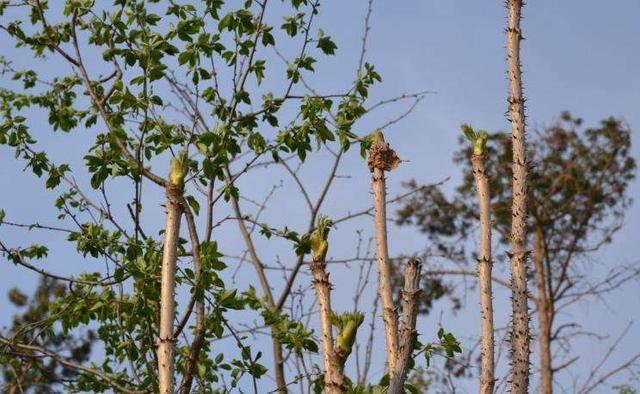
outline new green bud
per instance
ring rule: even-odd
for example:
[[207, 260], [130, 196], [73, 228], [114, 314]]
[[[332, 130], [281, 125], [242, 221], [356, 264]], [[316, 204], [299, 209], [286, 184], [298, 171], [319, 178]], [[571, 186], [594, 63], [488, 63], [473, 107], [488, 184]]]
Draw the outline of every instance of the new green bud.
[[488, 136], [486, 131], [478, 131], [480, 132], [476, 133], [476, 137], [474, 143], [474, 149], [473, 151], [474, 155], [479, 156], [483, 155], [485, 152], [486, 144]]
[[183, 186], [188, 167], [188, 159], [186, 151], [181, 151], [177, 156], [172, 158], [170, 162], [170, 180], [173, 185]]
[[340, 330], [338, 335], [336, 338], [336, 347], [345, 355], [349, 355], [355, 342], [357, 331], [359, 327], [364, 321], [364, 315], [360, 312], [347, 312], [339, 316], [334, 316], [333, 322]]
[[379, 142], [381, 143], [385, 142], [384, 136], [381, 130], [376, 130], [369, 135], [369, 138], [372, 144], [375, 143]]
[[316, 229], [312, 233], [310, 237], [311, 246], [312, 252], [312, 256], [314, 260], [325, 260], [328, 249], [328, 243], [327, 239], [330, 228], [333, 223], [329, 218], [325, 216], [321, 216], [318, 221]]

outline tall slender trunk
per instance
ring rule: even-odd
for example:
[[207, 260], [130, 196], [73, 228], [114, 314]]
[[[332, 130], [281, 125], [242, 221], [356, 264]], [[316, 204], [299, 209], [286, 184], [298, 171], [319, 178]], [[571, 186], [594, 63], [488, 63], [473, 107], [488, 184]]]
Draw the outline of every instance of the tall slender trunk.
[[493, 394], [495, 385], [494, 368], [494, 335], [492, 279], [491, 225], [491, 212], [488, 174], [485, 165], [485, 154], [478, 155], [474, 154], [472, 158], [473, 173], [475, 178], [479, 202], [480, 216], [480, 246], [478, 258], [478, 272], [480, 296], [482, 353], [481, 358], [480, 389], [481, 394]]
[[374, 198], [376, 245], [376, 250], [379, 272], [379, 292], [382, 303], [387, 352], [388, 369], [390, 376], [394, 374], [398, 348], [398, 319], [393, 299], [391, 280], [391, 272], [388, 252], [386, 218], [386, 183], [384, 172], [396, 168], [400, 161], [395, 153], [384, 140], [382, 133], [378, 131], [371, 135], [371, 146], [368, 161], [370, 170], [373, 174], [372, 179], [372, 186]]
[[160, 394], [171, 394], [175, 393], [174, 373], [175, 369], [174, 361], [175, 345], [175, 339], [173, 335], [174, 327], [175, 301], [175, 276], [182, 207], [184, 168], [178, 159], [172, 159], [171, 174], [166, 189], [167, 202], [166, 207], [167, 211], [161, 275], [160, 324], [158, 343], [159, 389]]
[[527, 290], [527, 261], [528, 257], [526, 228], [527, 206], [527, 166], [525, 136], [525, 113], [522, 89], [520, 62], [520, 42], [522, 38], [520, 27], [521, 11], [523, 4], [522, 0], [507, 0], [508, 13], [507, 42], [507, 51], [509, 86], [509, 113], [512, 125], [513, 162], [512, 166], [513, 178], [513, 194], [511, 235], [512, 249], [509, 255], [511, 264], [512, 307], [513, 311], [510, 338], [512, 364], [511, 393], [527, 393], [529, 385], [529, 368], [530, 346], [529, 317]]
[[373, 185], [375, 216], [375, 229], [377, 244], [376, 250], [379, 270], [379, 291], [382, 302], [384, 326], [387, 346], [388, 362], [388, 369], [390, 372], [395, 371], [396, 350], [398, 346], [397, 329], [397, 313], [394, 305], [391, 281], [391, 274], [388, 253], [386, 222], [386, 184], [383, 170], [375, 168], [373, 175]]
[[553, 376], [551, 346], [552, 316], [552, 308], [549, 291], [547, 285], [547, 278], [548, 272], [546, 272], [544, 263], [545, 251], [541, 232], [538, 228], [535, 233], [535, 252], [533, 260], [535, 271], [535, 277], [537, 289], [537, 296], [536, 301], [538, 309], [539, 336], [538, 340], [539, 344], [540, 360], [540, 394], [551, 394], [553, 391]]
[[417, 259], [413, 258], [407, 264], [404, 274], [404, 284], [402, 292], [402, 303], [403, 311], [402, 328], [399, 334], [399, 346], [397, 354], [397, 359], [395, 363], [395, 370], [392, 376], [388, 392], [390, 394], [400, 394], [404, 393], [404, 383], [405, 383], [409, 365], [417, 338], [416, 321], [417, 323], [419, 287], [421, 268], [421, 264]]

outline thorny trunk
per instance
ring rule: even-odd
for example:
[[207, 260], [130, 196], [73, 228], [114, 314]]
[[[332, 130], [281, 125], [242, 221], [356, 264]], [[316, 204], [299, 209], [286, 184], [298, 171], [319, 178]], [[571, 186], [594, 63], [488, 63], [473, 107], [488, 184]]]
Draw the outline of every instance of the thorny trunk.
[[537, 296], [536, 301], [538, 309], [539, 336], [538, 340], [539, 344], [540, 358], [540, 394], [551, 394], [553, 391], [553, 376], [551, 346], [552, 314], [552, 306], [549, 292], [547, 284], [547, 277], [550, 273], [546, 272], [544, 263], [545, 251], [541, 230], [537, 229], [535, 233], [535, 254], [533, 260], [535, 271], [535, 277], [537, 288]]
[[416, 259], [411, 259], [408, 263], [404, 275], [404, 285], [402, 293], [403, 315], [402, 328], [399, 334], [399, 347], [397, 353], [397, 359], [395, 363], [395, 368], [389, 388], [389, 394], [400, 394], [404, 393], [404, 385], [406, 378], [409, 364], [417, 338], [416, 324], [418, 311], [419, 286], [421, 267], [421, 263]]
[[395, 370], [395, 363], [397, 356], [398, 341], [397, 332], [398, 327], [397, 318], [397, 313], [394, 304], [392, 291], [390, 266], [388, 252], [386, 222], [386, 189], [384, 171], [379, 168], [374, 168], [373, 175], [373, 185], [375, 216], [375, 229], [377, 244], [376, 250], [379, 270], [379, 291], [382, 303], [387, 349], [388, 370], [391, 376]]
[[389, 375], [392, 379], [396, 370], [395, 365], [398, 358], [398, 319], [393, 299], [391, 280], [391, 272], [388, 251], [387, 236], [386, 203], [386, 182], [384, 172], [394, 170], [399, 164], [400, 160], [394, 150], [384, 141], [384, 137], [381, 131], [376, 131], [370, 135], [371, 145], [369, 150], [368, 165], [372, 175], [372, 186], [374, 198], [376, 245], [376, 250], [379, 272], [379, 293], [382, 300], [383, 316], [387, 349], [387, 358]]
[[175, 307], [175, 277], [178, 241], [180, 229], [180, 223], [182, 212], [182, 185], [175, 184], [170, 181], [166, 187], [167, 202], [166, 206], [167, 212], [162, 264], [161, 283], [160, 318], [160, 328], [158, 342], [159, 386], [159, 392], [163, 394], [174, 394], [174, 363], [175, 341], [173, 334], [173, 327]]
[[510, 338], [512, 366], [511, 393], [527, 393], [529, 385], [529, 363], [530, 347], [529, 314], [527, 300], [527, 260], [528, 254], [526, 240], [527, 190], [527, 164], [525, 145], [525, 121], [524, 100], [522, 92], [520, 61], [520, 42], [522, 38], [520, 27], [521, 8], [523, 4], [522, 0], [508, 0], [507, 53], [509, 82], [509, 114], [512, 125], [513, 162], [512, 166], [513, 176], [513, 194], [511, 235], [512, 249], [510, 254], [511, 268], [512, 306], [513, 311]]
[[492, 263], [491, 240], [491, 212], [488, 175], [485, 166], [485, 155], [472, 155], [473, 174], [475, 178], [479, 202], [480, 216], [480, 246], [478, 258], [478, 272], [480, 297], [482, 353], [481, 355], [480, 394], [493, 394], [495, 385], [494, 368], [494, 327], [492, 297]]
[[323, 356], [325, 375], [324, 381], [327, 394], [339, 393], [343, 393], [345, 389], [345, 379], [343, 371], [343, 357], [334, 347], [334, 342], [331, 318], [332, 311], [330, 297], [331, 285], [329, 281], [329, 276], [326, 270], [326, 264], [324, 259], [314, 259], [311, 268], [314, 286], [319, 305], [323, 348]]

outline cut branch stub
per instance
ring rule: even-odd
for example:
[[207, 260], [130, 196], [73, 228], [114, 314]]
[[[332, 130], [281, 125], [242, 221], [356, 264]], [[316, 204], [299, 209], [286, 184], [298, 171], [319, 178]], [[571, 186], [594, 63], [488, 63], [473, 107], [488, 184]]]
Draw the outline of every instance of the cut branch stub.
[[370, 171], [374, 173], [374, 169], [379, 169], [383, 171], [389, 171], [393, 170], [399, 166], [401, 160], [393, 149], [385, 141], [382, 132], [376, 131], [370, 135], [371, 145], [369, 149], [368, 166]]
[[417, 337], [416, 325], [418, 310], [418, 300], [420, 292], [419, 286], [422, 263], [418, 260], [413, 258], [408, 261], [404, 274], [404, 284], [402, 292], [402, 308], [403, 312], [402, 327], [398, 335], [398, 350], [396, 355], [397, 359], [394, 364], [396, 368], [392, 371], [391, 378], [388, 394], [400, 394], [404, 392], [404, 385], [406, 378]]

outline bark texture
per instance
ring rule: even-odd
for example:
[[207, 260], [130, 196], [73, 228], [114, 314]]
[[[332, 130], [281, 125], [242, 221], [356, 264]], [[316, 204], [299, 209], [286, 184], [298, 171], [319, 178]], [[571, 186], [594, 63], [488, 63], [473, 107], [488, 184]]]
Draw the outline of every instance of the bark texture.
[[388, 371], [391, 375], [395, 370], [395, 363], [397, 359], [398, 339], [398, 328], [397, 313], [394, 305], [391, 281], [391, 273], [388, 252], [386, 220], [386, 184], [384, 171], [394, 169], [400, 161], [388, 144], [384, 142], [382, 135], [378, 132], [378, 136], [373, 142], [369, 154], [369, 168], [373, 172], [372, 185], [374, 200], [375, 218], [376, 250], [379, 272], [379, 292], [382, 303], [387, 352]]
[[509, 255], [511, 267], [512, 308], [513, 312], [510, 339], [512, 364], [511, 393], [528, 393], [529, 381], [529, 365], [530, 347], [529, 314], [527, 299], [527, 259], [528, 259], [526, 226], [527, 208], [527, 183], [528, 163], [526, 158], [525, 127], [525, 113], [522, 87], [520, 61], [520, 44], [522, 37], [520, 26], [521, 12], [523, 4], [522, 0], [507, 0], [508, 24], [506, 32], [507, 40], [507, 53], [509, 84], [508, 108], [512, 126], [513, 162], [512, 166], [513, 176], [513, 191], [511, 235], [512, 249]]
[[491, 211], [488, 175], [485, 166], [485, 156], [474, 154], [471, 159], [479, 202], [480, 226], [480, 245], [478, 257], [478, 269], [481, 321], [481, 343], [480, 394], [493, 394], [495, 385], [494, 368], [494, 335], [492, 279], [491, 223]]
[[330, 296], [331, 286], [324, 259], [320, 259], [314, 258], [311, 268], [314, 286], [319, 305], [323, 347], [323, 358], [325, 373], [324, 380], [326, 393], [330, 394], [346, 392], [346, 381], [343, 373], [345, 356], [334, 347], [334, 342], [331, 318], [332, 313]]
[[181, 182], [177, 183], [170, 181], [167, 186], [166, 191], [167, 201], [166, 206], [167, 212], [162, 264], [161, 283], [160, 318], [160, 326], [158, 342], [159, 392], [163, 394], [175, 394], [174, 366], [175, 340], [173, 335], [175, 308], [175, 277], [178, 243], [182, 210], [182, 200], [183, 188]]
[[392, 375], [388, 393], [392, 394], [400, 394], [404, 393], [404, 384], [406, 380], [408, 367], [412, 356], [415, 343], [417, 339], [417, 334], [416, 325], [418, 310], [418, 299], [420, 291], [419, 286], [421, 267], [421, 263], [416, 259], [410, 259], [406, 267], [404, 274], [404, 284], [402, 292], [402, 302], [403, 312], [402, 327], [399, 334], [399, 347], [397, 351], [397, 359], [395, 363], [395, 369]]

